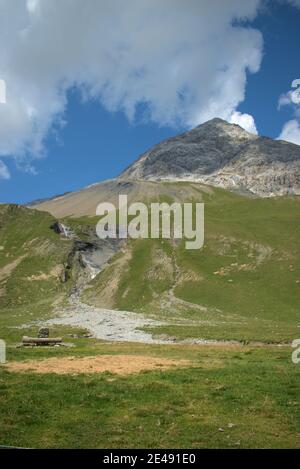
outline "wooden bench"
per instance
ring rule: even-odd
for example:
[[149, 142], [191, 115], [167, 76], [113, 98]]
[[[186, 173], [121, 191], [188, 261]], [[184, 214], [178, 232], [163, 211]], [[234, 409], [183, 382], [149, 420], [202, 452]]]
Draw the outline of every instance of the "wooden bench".
[[39, 346], [40, 345], [57, 345], [62, 343], [62, 338], [58, 337], [54, 338], [46, 337], [48, 338], [33, 337], [23, 336], [22, 340], [22, 344], [25, 345], [35, 345]]

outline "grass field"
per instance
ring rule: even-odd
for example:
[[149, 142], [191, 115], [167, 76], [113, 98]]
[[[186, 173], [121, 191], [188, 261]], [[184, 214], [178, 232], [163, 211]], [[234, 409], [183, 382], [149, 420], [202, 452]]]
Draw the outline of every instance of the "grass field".
[[[59, 335], [74, 346], [57, 348], [17, 348], [23, 334], [36, 335], [38, 326], [34, 321], [52, 317], [54, 305], [63, 307], [75, 281], [78, 266], [69, 266], [72, 242], [54, 233], [50, 228], [55, 219], [48, 214], [14, 206], [0, 206], [0, 338], [6, 340], [8, 363], [69, 357], [94, 357], [132, 355], [138, 359], [145, 356], [188, 361], [185, 365], [161, 370], [155, 368], [137, 373], [122, 375], [111, 372], [58, 375], [54, 373], [14, 372], [0, 365], [0, 444], [29, 447], [114, 448], [126, 447], [163, 448], [300, 448], [300, 410], [299, 389], [300, 365], [293, 364], [291, 341], [300, 337], [300, 199], [296, 197], [267, 199], [246, 198], [217, 189], [200, 193], [206, 204], [205, 247], [200, 251], [187, 251], [180, 242], [142, 240], [131, 242], [111, 259], [107, 267], [94, 279], [83, 293], [81, 300], [93, 305], [139, 312], [164, 322], [161, 326], [150, 328], [153, 335], [183, 339], [235, 340], [240, 344], [198, 345], [152, 345], [128, 343], [111, 343], [85, 337], [86, 331], [64, 326], [51, 326], [51, 336]], [[83, 218], [65, 220], [83, 240], [96, 219]], [[68, 278], [62, 281], [62, 273], [68, 266]]]
[[300, 428], [299, 389], [300, 367], [291, 363], [291, 350], [287, 348], [220, 347], [190, 346], [151, 346], [127, 344], [112, 345], [97, 343], [88, 346], [84, 340], [74, 350], [31, 350], [9, 349], [8, 360], [25, 360], [34, 356], [38, 358], [69, 354], [77, 356], [97, 354], [131, 354], [190, 359], [192, 366], [164, 371], [150, 371], [124, 376], [107, 373], [100, 374], [66, 375], [23, 373], [12, 373], [0, 368], [0, 418], [1, 422], [0, 439], [2, 444], [32, 447], [74, 447], [78, 448], [125, 447], [163, 448], [172, 447], [219, 448], [283, 448], [300, 447]]

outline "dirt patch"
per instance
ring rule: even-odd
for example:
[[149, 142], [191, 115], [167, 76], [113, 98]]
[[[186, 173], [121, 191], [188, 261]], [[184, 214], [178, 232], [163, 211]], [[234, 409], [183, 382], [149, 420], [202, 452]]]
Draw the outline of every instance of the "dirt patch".
[[26, 277], [26, 280], [31, 281], [48, 280], [52, 278], [61, 278], [62, 274], [64, 270], [64, 266], [62, 265], [57, 265], [51, 270], [49, 274], [43, 273], [45, 272], [39, 272], [38, 274], [34, 274], [28, 277]]
[[177, 284], [181, 284], [185, 282], [198, 282], [203, 280], [203, 276], [198, 273], [195, 272], [190, 270], [181, 272], [180, 269], [178, 273]]
[[230, 266], [222, 267], [217, 271], [214, 272], [214, 275], [226, 276], [232, 273], [243, 271], [254, 271], [256, 268], [256, 264], [238, 264], [236, 261], [235, 263], [231, 263]]
[[78, 358], [74, 357], [52, 358], [41, 360], [31, 360], [24, 362], [13, 362], [9, 363], [5, 366], [9, 371], [20, 372], [31, 371], [37, 373], [75, 374], [86, 373], [97, 373], [108, 372], [123, 375], [137, 373], [143, 371], [156, 369], [163, 370], [171, 367], [180, 366], [186, 366], [191, 363], [187, 360], [179, 360], [167, 359], [155, 357], [139, 355], [103, 355], [97, 356]]
[[0, 269], [0, 280], [2, 280], [10, 276], [10, 275], [13, 271], [26, 256], [24, 255], [22, 256], [21, 256], [10, 263], [6, 265]]

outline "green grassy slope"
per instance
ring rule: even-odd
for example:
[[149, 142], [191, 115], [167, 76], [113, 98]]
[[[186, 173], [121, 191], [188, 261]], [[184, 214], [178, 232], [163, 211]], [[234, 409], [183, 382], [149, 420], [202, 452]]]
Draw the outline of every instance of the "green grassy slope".
[[[186, 250], [184, 241], [175, 243], [171, 240], [144, 240], [128, 241], [127, 246], [112, 259], [109, 264], [90, 284], [83, 294], [81, 299], [92, 305], [140, 312], [168, 322], [152, 331], [157, 334], [165, 334], [180, 338], [230, 339], [248, 341], [288, 342], [297, 336], [300, 319], [300, 198], [294, 197], [264, 199], [248, 198], [216, 188], [206, 190], [199, 186], [199, 200], [205, 201], [205, 246], [200, 250]], [[0, 209], [0, 302], [1, 320], [7, 331], [9, 325], [24, 323], [32, 316], [42, 316], [51, 310], [53, 302], [65, 296], [72, 286], [72, 280], [64, 284], [60, 278], [73, 243], [54, 233], [49, 227], [55, 219], [47, 213], [14, 206], [3, 205]], [[71, 218], [63, 220], [84, 240], [90, 226], [95, 227], [96, 218], [82, 217], [78, 219]], [[177, 192], [177, 201], [183, 186], [187, 190], [185, 185], [172, 183], [168, 193]], [[197, 185], [193, 184], [193, 189], [190, 193], [194, 199]], [[163, 201], [161, 194], [157, 190], [157, 200]]]
[[63, 282], [62, 277], [71, 247], [70, 241], [63, 239], [49, 228], [55, 220], [50, 214], [14, 205], [0, 205], [0, 324], [1, 338], [6, 339], [17, 335], [13, 327], [21, 325], [36, 318], [42, 318], [51, 311], [54, 302], [64, 297], [70, 288], [70, 282]]
[[[186, 250], [184, 242], [176, 243], [160, 240], [146, 240], [130, 241], [120, 270], [120, 255], [94, 280], [82, 297], [90, 304], [100, 304], [111, 284], [115, 284], [109, 299], [110, 306], [122, 309], [145, 312], [163, 318], [173, 319], [173, 325], [159, 328], [156, 332], [169, 334], [183, 338], [194, 337], [251, 340], [288, 341], [297, 335], [300, 316], [300, 197], [263, 199], [247, 198], [219, 189], [214, 189], [212, 194], [200, 193], [205, 202], [205, 244], [202, 250]], [[195, 305], [179, 303], [170, 298], [170, 288], [176, 298]]]

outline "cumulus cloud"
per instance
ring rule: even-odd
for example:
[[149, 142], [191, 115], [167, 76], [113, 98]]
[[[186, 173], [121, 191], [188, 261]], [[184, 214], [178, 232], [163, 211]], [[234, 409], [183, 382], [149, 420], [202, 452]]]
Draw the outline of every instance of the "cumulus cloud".
[[10, 174], [8, 169], [7, 167], [1, 159], [0, 161], [0, 179], [8, 179], [10, 178]]
[[278, 104], [279, 109], [283, 106], [288, 105], [292, 106], [295, 119], [290, 120], [284, 124], [284, 125], [278, 139], [284, 140], [293, 143], [300, 145], [300, 79], [294, 79], [291, 85], [292, 89], [285, 93], [280, 96]]
[[300, 123], [295, 119], [289, 121], [284, 125], [282, 130], [278, 138], [278, 139], [283, 140], [300, 145]]
[[239, 125], [249, 132], [254, 134], [258, 134], [254, 119], [250, 114], [242, 113], [236, 111], [234, 112], [233, 112], [230, 118], [230, 122], [234, 124], [238, 124]]
[[142, 103], [147, 118], [159, 124], [190, 127], [216, 116], [238, 123], [251, 131], [256, 132], [253, 117], [235, 112], [239, 104], [244, 100], [247, 72], [255, 73], [259, 70], [262, 54], [262, 37], [259, 31], [243, 25], [243, 20], [253, 20], [257, 12], [261, 0], [229, 0], [225, 2], [200, 0], [131, 0], [127, 2], [121, 0], [26, 0], [0, 0], [0, 77], [6, 81], [6, 104], [0, 106], [0, 156], [13, 155], [17, 157], [27, 155], [38, 157], [43, 154], [43, 144], [45, 137], [53, 126], [60, 125], [67, 105], [67, 90], [75, 86], [81, 91], [83, 99], [99, 101], [108, 111], [123, 111], [130, 121], [135, 119], [137, 107]]
[[280, 98], [279, 96], [278, 106], [279, 110], [282, 106], [289, 105], [296, 105], [296, 106], [300, 104], [300, 79], [295, 79], [294, 81], [293, 79], [291, 86], [293, 88], [286, 93], [281, 94]]

